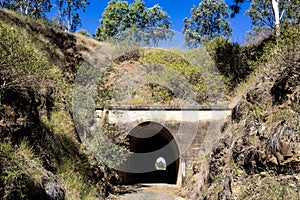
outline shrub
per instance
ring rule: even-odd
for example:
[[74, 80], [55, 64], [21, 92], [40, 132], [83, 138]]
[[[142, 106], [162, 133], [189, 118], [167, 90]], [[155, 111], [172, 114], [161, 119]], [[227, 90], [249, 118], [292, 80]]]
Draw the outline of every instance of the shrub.
[[277, 39], [277, 46], [279, 50], [279, 55], [278, 60], [280, 63], [284, 63], [286, 65], [292, 65], [297, 61], [300, 59], [299, 52], [300, 54], [300, 25], [295, 23], [290, 22], [286, 22], [281, 25], [281, 32], [278, 38]]
[[128, 147], [129, 145], [127, 139], [122, 139], [123, 132], [121, 132], [114, 126], [107, 124], [100, 128], [97, 128], [91, 132], [92, 137], [83, 142], [83, 144], [92, 157], [96, 159], [99, 165], [105, 165], [112, 168], [118, 168], [120, 164], [124, 162], [130, 154]]
[[[194, 66], [185, 58], [178, 54], [184, 54], [184, 52], [179, 52], [160, 49], [156, 49], [154, 50], [148, 50], [144, 51], [143, 63], [148, 64], [155, 64], [165, 67], [165, 72], [169, 70], [173, 70], [184, 77], [186, 81], [180, 79], [180, 83], [174, 83], [179, 81], [175, 80], [174, 73], [170, 73], [156, 74], [158, 76], [157, 79], [167, 83], [166, 85], [172, 83], [172, 85], [179, 84], [176, 90], [183, 90], [188, 82], [191, 86], [196, 96], [196, 100], [200, 103], [206, 102], [207, 98], [207, 88], [204, 83], [204, 79], [201, 75], [199, 70], [199, 66]], [[170, 97], [174, 96], [174, 94], [170, 93], [172, 91], [163, 90], [162, 86], [161, 88], [154, 87], [152, 92], [155, 96], [160, 95], [164, 95], [161, 97], [154, 97], [157, 99], [165, 99], [170, 100]], [[175, 92], [172, 93], [185, 94], [186, 91]], [[153, 76], [152, 79], [156, 79]], [[168, 74], [170, 75], [168, 78]]]
[[47, 73], [46, 72], [50, 67], [47, 61], [41, 56], [36, 52], [31, 41], [25, 38], [21, 38], [20, 33], [12, 28], [7, 27], [0, 22], [0, 39], [1, 37], [0, 46], [0, 67], [1, 65], [0, 80], [1, 90], [12, 87], [34, 85], [38, 85], [37, 83], [41, 84], [41, 80], [44, 78]]
[[87, 30], [80, 30], [75, 33], [80, 34], [87, 37], [90, 37], [90, 35]]
[[21, 141], [20, 144], [13, 147], [10, 143], [0, 141], [0, 160], [1, 164], [0, 175], [0, 194], [3, 199], [29, 199], [36, 198], [39, 194], [41, 197], [42, 193], [37, 185], [41, 178], [40, 165], [41, 161], [33, 154], [33, 150], [28, 145], [26, 141]]
[[219, 71], [225, 78], [228, 89], [231, 90], [239, 83], [246, 79], [246, 78], [253, 70], [249, 64], [248, 59], [245, 53], [245, 50], [236, 43], [233, 43], [228, 39], [222, 37], [218, 37], [213, 40], [205, 44], [209, 53], [211, 54]]

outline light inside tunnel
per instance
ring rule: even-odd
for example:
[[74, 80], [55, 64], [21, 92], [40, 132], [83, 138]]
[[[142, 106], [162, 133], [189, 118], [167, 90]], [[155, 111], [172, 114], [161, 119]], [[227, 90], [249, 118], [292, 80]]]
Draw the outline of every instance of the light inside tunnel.
[[121, 167], [125, 170], [119, 171], [120, 180], [122, 184], [153, 183], [161, 183], [176, 184], [178, 174], [179, 162], [179, 152], [178, 147], [172, 135], [169, 130], [160, 124], [155, 122], [145, 122], [140, 124], [132, 130], [128, 136], [130, 146], [129, 144], [130, 151], [136, 154], [127, 159], [127, 161]]
[[160, 157], [156, 160], [155, 165], [156, 170], [166, 170], [167, 169], [167, 165], [165, 159], [162, 157]]

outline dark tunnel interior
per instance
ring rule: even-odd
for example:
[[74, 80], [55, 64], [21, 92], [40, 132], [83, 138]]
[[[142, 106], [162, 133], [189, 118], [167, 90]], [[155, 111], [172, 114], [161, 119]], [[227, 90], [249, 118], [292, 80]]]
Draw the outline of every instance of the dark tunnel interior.
[[161, 183], [176, 184], [178, 174], [179, 162], [179, 151], [176, 143], [172, 135], [168, 129], [158, 123], [152, 122], [144, 122], [133, 129], [128, 136], [130, 147], [130, 151], [140, 155], [138, 156], [133, 156], [127, 159], [123, 166], [124, 171], [118, 171], [121, 180], [121, 184], [127, 185], [141, 183]]

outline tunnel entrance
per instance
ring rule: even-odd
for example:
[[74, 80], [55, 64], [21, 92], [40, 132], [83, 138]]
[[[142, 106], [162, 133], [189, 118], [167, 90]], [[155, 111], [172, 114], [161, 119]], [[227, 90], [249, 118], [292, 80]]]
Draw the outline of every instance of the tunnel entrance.
[[131, 184], [144, 183], [161, 183], [176, 184], [178, 174], [179, 162], [179, 152], [178, 147], [172, 135], [168, 129], [158, 123], [152, 122], [144, 122], [133, 129], [127, 137], [128, 137], [130, 145], [130, 151], [134, 153], [131, 157], [129, 157], [125, 163], [123, 163], [122, 167], [124, 170], [119, 172], [121, 183], [127, 185]]

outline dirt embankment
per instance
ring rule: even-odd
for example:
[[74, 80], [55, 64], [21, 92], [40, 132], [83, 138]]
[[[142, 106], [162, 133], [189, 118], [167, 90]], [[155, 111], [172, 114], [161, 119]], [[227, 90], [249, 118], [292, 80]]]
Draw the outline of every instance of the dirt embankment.
[[72, 94], [72, 85], [76, 72], [76, 68], [85, 55], [100, 44], [91, 39], [80, 36], [59, 31], [43, 23], [9, 11], [0, 9], [0, 32], [1, 36], [0, 51], [1, 58], [0, 85], [0, 199], [79, 199], [90, 198], [97, 199], [106, 195], [111, 188], [109, 182], [110, 172], [103, 167], [96, 164], [82, 148], [78, 140], [72, 117], [71, 103], [70, 98]]
[[266, 67], [235, 107], [232, 114], [232, 119], [223, 133], [223, 136], [213, 150], [211, 156], [208, 160], [207, 168], [203, 167], [204, 174], [196, 174], [189, 186], [189, 192], [190, 198], [205, 199], [274, 199], [282, 198], [285, 199], [299, 199], [300, 177], [300, 87], [300, 60], [289, 66], [272, 66]]

